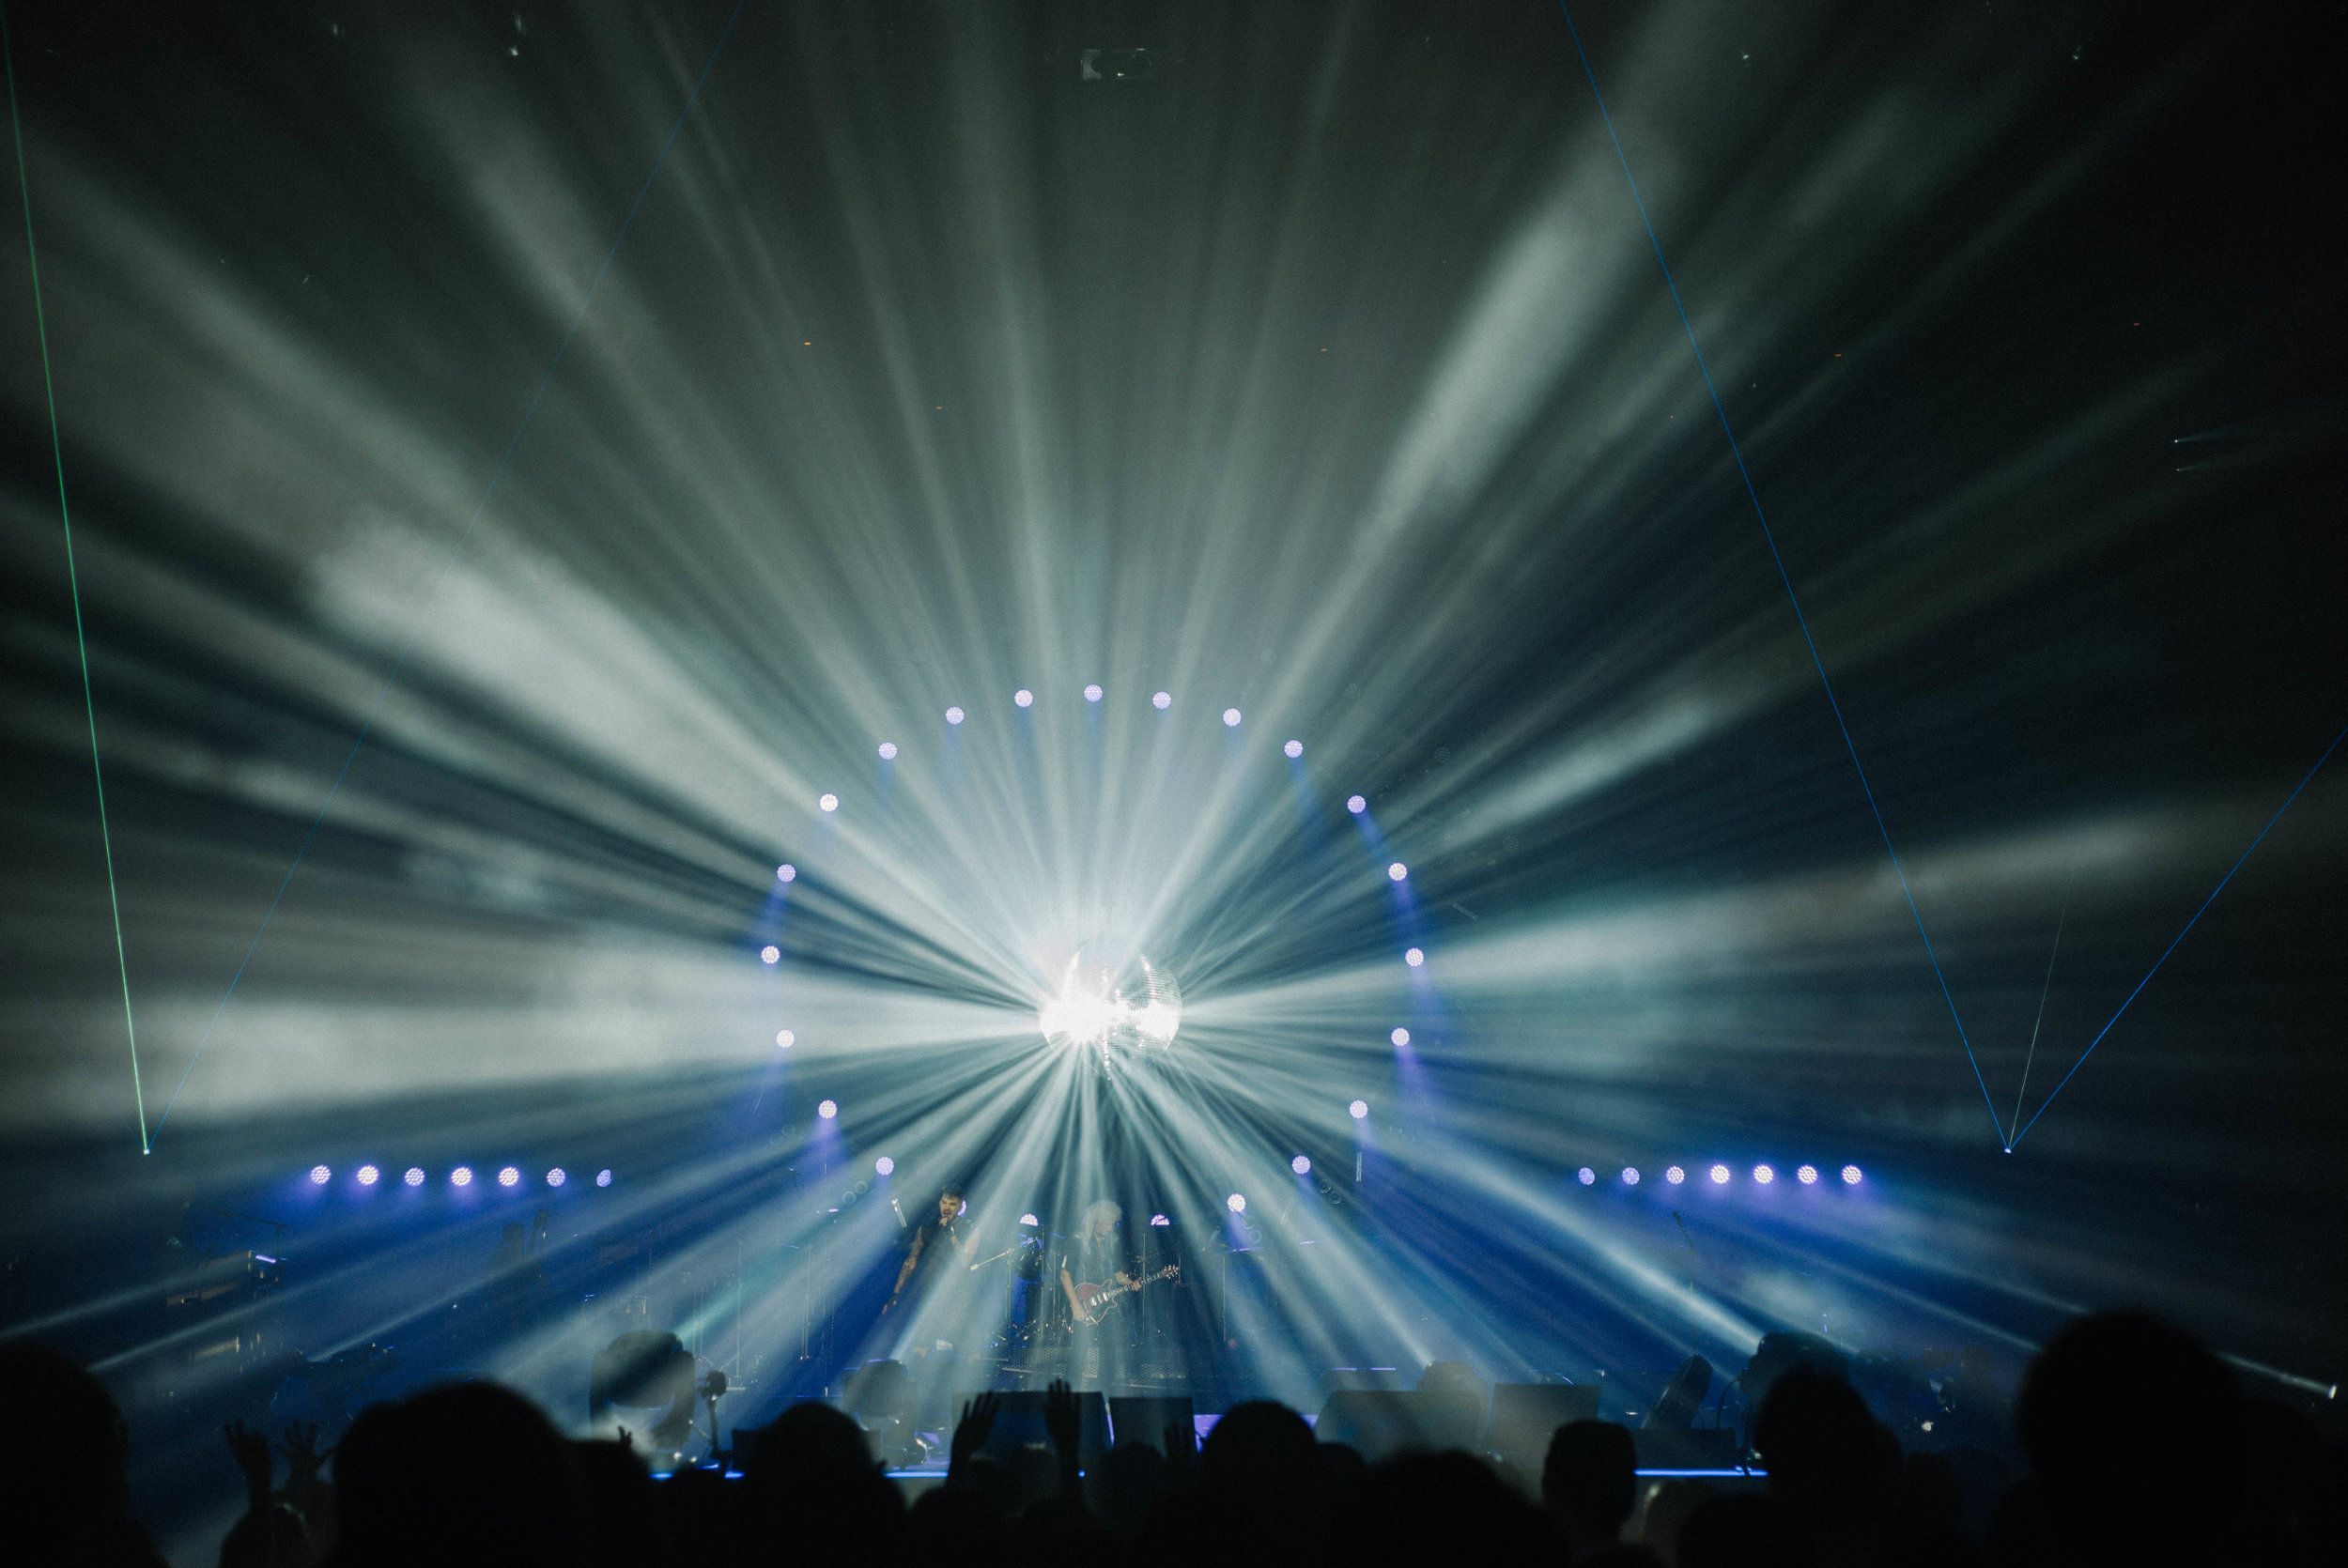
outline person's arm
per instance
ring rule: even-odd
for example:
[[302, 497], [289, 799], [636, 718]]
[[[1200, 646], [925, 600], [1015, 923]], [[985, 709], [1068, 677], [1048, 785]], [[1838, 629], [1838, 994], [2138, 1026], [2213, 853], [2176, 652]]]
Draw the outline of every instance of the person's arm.
[[1058, 1460], [1060, 1499], [1083, 1506], [1079, 1468], [1080, 1412], [1077, 1401], [1065, 1378], [1055, 1378], [1047, 1385], [1043, 1422]]
[[990, 1435], [1000, 1407], [1001, 1399], [998, 1393], [989, 1391], [981, 1393], [965, 1405], [961, 1418], [952, 1435], [947, 1484], [952, 1485], [959, 1480], [966, 1479], [968, 1462], [984, 1445]]
[[895, 1303], [906, 1282], [912, 1273], [923, 1248], [924, 1240], [922, 1235], [917, 1232], [892, 1287], [891, 1296], [883, 1309], [884, 1314]]
[[1059, 1279], [1072, 1312], [1080, 1321], [1084, 1316], [1084, 1311], [1068, 1268], [1063, 1265], [1059, 1271]]
[[239, 1419], [224, 1425], [222, 1431], [246, 1483], [249, 1512], [259, 1514], [271, 1506], [273, 1462], [270, 1441], [264, 1433], [247, 1429]]

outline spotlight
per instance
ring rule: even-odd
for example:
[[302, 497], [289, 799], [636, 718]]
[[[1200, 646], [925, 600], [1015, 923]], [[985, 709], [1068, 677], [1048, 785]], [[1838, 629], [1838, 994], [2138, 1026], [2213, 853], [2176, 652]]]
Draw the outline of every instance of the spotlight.
[[783, 863], [777, 868], [777, 877], [779, 881], [787, 884], [795, 881], [797, 873], [795, 866], [789, 863]]
[[821, 810], [826, 813], [837, 812], [840, 802], [836, 793], [826, 792], [820, 796], [817, 803]]
[[473, 1179], [473, 1173], [470, 1167], [461, 1165], [452, 1171], [449, 1178], [452, 1185], [461, 1188], [470, 1186]]
[[1015, 704], [1022, 709], [1030, 707], [1034, 699], [1032, 692], [1024, 687], [1014, 692], [1013, 699]]
[[1290, 739], [1284, 744], [1283, 748], [1284, 754], [1291, 759], [1300, 759], [1304, 749], [1300, 740]]
[[1233, 1214], [1244, 1213], [1246, 1207], [1246, 1199], [1242, 1193], [1232, 1192], [1227, 1199], [1227, 1208]]
[[1769, 1164], [1759, 1164], [1753, 1168], [1753, 1178], [1757, 1184], [1768, 1185], [1775, 1180], [1775, 1173]]
[[1634, 1167], [1625, 1167], [1620, 1174], [1622, 1182], [1628, 1186], [1637, 1186], [1641, 1179], [1641, 1173]]
[[778, 964], [780, 955], [779, 947], [771, 944], [763, 947], [760, 955], [763, 962], [770, 966]]
[[1223, 723], [1228, 728], [1236, 728], [1241, 724], [1243, 716], [1240, 710], [1233, 708], [1227, 708], [1222, 715]]
[[1294, 1174], [1301, 1176], [1310, 1174], [1312, 1163], [1308, 1157], [1301, 1154], [1291, 1159], [1290, 1167]]
[[1036, 1215], [1032, 1213], [1023, 1213], [1020, 1217], [1018, 1223], [1023, 1226], [1040, 1227], [1040, 1222]]
[[1391, 1043], [1398, 1047], [1408, 1046], [1412, 1040], [1409, 1030], [1404, 1027], [1397, 1027], [1391, 1031], [1390, 1038]]
[[362, 1186], [372, 1187], [378, 1182], [380, 1176], [379, 1168], [372, 1164], [364, 1164], [356, 1172], [356, 1178]]
[[778, 1032], [775, 1038], [777, 1047], [780, 1049], [788, 1049], [795, 1043], [796, 1038], [795, 1032], [789, 1029], [784, 1029]]
[[1726, 1184], [1731, 1178], [1730, 1169], [1723, 1164], [1715, 1164], [1710, 1168], [1709, 1175], [1711, 1180], [1716, 1184]]
[[509, 1165], [501, 1169], [498, 1175], [498, 1180], [501, 1186], [510, 1188], [517, 1186], [520, 1179], [520, 1173], [517, 1167]]
[[1579, 1182], [1585, 1187], [1594, 1185], [1597, 1178], [1594, 1169], [1585, 1166], [1578, 1169], [1576, 1177]]
[[1413, 968], [1422, 966], [1425, 961], [1425, 955], [1420, 948], [1414, 946], [1406, 950], [1404, 956], [1405, 963]]
[[1350, 814], [1359, 815], [1366, 812], [1367, 804], [1365, 797], [1357, 793], [1349, 796], [1346, 802], [1346, 807]]
[[836, 1101], [826, 1098], [818, 1104], [817, 1111], [819, 1117], [827, 1120], [836, 1118], [838, 1112]]
[[313, 1167], [309, 1174], [309, 1178], [314, 1184], [323, 1185], [331, 1179], [332, 1173], [330, 1167], [324, 1164], [319, 1164]]
[[1796, 1173], [1798, 1180], [1804, 1185], [1814, 1185], [1819, 1180], [1819, 1173], [1814, 1165], [1805, 1163], [1800, 1166]]
[[1348, 1108], [1351, 1118], [1357, 1120], [1366, 1120], [1369, 1113], [1369, 1108], [1365, 1100], [1357, 1099], [1352, 1101]]
[[406, 1185], [412, 1188], [421, 1186], [425, 1178], [425, 1173], [419, 1167], [409, 1167], [402, 1177]]
[[1390, 880], [1398, 883], [1404, 881], [1408, 874], [1407, 867], [1403, 863], [1396, 862], [1389, 865], [1387, 869], [1387, 874]]
[[1083, 696], [1088, 702], [1098, 703], [1103, 698], [1103, 688], [1097, 684], [1087, 684], [1083, 691]]
[[893, 1173], [895, 1166], [894, 1160], [890, 1157], [885, 1155], [875, 1160], [874, 1169], [877, 1174], [883, 1176], [888, 1176]]
[[1161, 712], [1170, 708], [1171, 699], [1169, 692], [1160, 691], [1153, 695], [1151, 701], [1153, 706]]
[[1842, 1180], [1848, 1185], [1858, 1185], [1863, 1177], [1860, 1168], [1854, 1164], [1846, 1164], [1842, 1170], [1841, 1175]]
[[[1163, 1227], [1170, 1225], [1170, 1221], [1166, 1215], [1161, 1213], [1152, 1215], [1149, 1222], [1152, 1227]], [[1033, 1222], [1031, 1220], [1025, 1222]]]
[[958, 706], [950, 706], [945, 713], [946, 721], [952, 726], [958, 726], [963, 723], [965, 715], [964, 710]]
[[1683, 1184], [1686, 1178], [1686, 1174], [1683, 1168], [1676, 1164], [1666, 1168], [1665, 1178], [1668, 1183], [1675, 1186]]
[[567, 1173], [561, 1167], [549, 1168], [546, 1175], [547, 1185], [551, 1188], [558, 1188], [564, 1186], [567, 1179]]
[[595, 1185], [599, 1188], [608, 1188], [612, 1183], [612, 1172], [607, 1168], [599, 1171], [595, 1178]]
[[898, 749], [894, 742], [882, 742], [878, 748], [878, 754], [881, 759], [893, 761], [898, 754]]

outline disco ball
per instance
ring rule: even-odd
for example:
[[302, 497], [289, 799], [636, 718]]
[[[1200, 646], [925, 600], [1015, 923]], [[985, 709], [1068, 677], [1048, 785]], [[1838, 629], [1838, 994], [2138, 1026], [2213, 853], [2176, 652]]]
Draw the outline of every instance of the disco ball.
[[1121, 977], [1101, 965], [1088, 963], [1081, 951], [1067, 963], [1056, 992], [1040, 1006], [1038, 1027], [1048, 1042], [1061, 1048], [1094, 1048], [1105, 1053], [1128, 1053], [1166, 1048], [1175, 1039], [1182, 1019], [1182, 993], [1174, 976], [1143, 956]]

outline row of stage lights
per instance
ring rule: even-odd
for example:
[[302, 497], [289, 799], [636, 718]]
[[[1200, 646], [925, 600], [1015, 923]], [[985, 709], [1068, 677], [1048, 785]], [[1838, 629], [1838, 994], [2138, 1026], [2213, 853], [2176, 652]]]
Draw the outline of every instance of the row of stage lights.
[[[1827, 1178], [1818, 1167], [1804, 1162], [1794, 1169], [1793, 1177], [1801, 1186], [1815, 1186]], [[1753, 1184], [1766, 1187], [1776, 1183], [1779, 1174], [1773, 1165], [1762, 1163], [1751, 1167], [1750, 1179]], [[1715, 1162], [1704, 1173], [1714, 1185], [1726, 1186], [1736, 1177], [1730, 1165]], [[1855, 1187], [1863, 1181], [1863, 1172], [1855, 1164], [1844, 1164], [1839, 1173], [1842, 1183]], [[1675, 1163], [1664, 1170], [1663, 1180], [1676, 1187], [1690, 1179], [1688, 1171]], [[1644, 1176], [1637, 1167], [1626, 1166], [1617, 1174], [1620, 1183], [1630, 1188], [1641, 1184]], [[1595, 1186], [1600, 1178], [1597, 1170], [1584, 1165], [1576, 1172], [1576, 1179], [1584, 1187]]]
[[[461, 1164], [452, 1168], [445, 1178], [449, 1186], [466, 1190], [479, 1181], [494, 1180], [497, 1186], [508, 1189], [517, 1188], [529, 1180], [517, 1166], [508, 1165], [497, 1170], [491, 1178], [478, 1177], [472, 1167]], [[372, 1189], [386, 1180], [388, 1174], [373, 1162], [359, 1165], [353, 1176], [360, 1186]], [[398, 1179], [408, 1188], [421, 1188], [429, 1178], [421, 1166], [410, 1166]], [[326, 1186], [333, 1177], [332, 1166], [321, 1162], [309, 1169], [308, 1179], [314, 1186]], [[542, 1178], [548, 1188], [562, 1188], [570, 1182], [570, 1175], [561, 1166], [549, 1168]], [[593, 1178], [595, 1187], [609, 1188], [613, 1182], [613, 1173], [608, 1168], [599, 1170]]]

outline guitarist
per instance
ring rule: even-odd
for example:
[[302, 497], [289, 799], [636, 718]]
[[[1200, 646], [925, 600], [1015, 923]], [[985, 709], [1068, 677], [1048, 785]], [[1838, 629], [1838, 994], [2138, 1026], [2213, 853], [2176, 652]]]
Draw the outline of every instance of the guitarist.
[[1086, 1208], [1082, 1231], [1063, 1254], [1058, 1277], [1072, 1313], [1082, 1384], [1099, 1387], [1104, 1344], [1114, 1341], [1120, 1352], [1131, 1336], [1130, 1324], [1104, 1327], [1102, 1318], [1088, 1317], [1078, 1288], [1079, 1283], [1134, 1290], [1140, 1286], [1128, 1269], [1118, 1231], [1123, 1211], [1115, 1202], [1104, 1198]]

